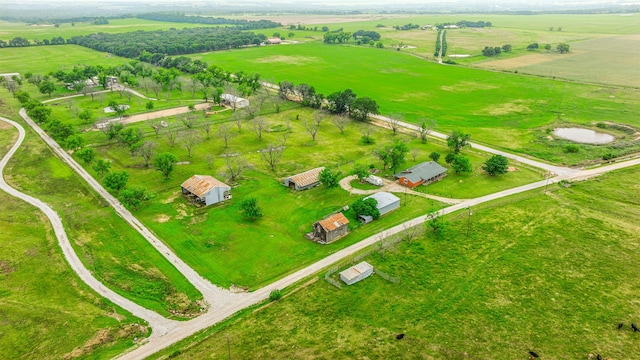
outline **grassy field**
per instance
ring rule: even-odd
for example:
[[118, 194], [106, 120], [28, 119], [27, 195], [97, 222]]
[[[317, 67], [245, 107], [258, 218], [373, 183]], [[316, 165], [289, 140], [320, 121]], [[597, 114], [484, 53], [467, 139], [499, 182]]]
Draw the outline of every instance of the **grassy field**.
[[[97, 278], [118, 293], [148, 308], [167, 316], [198, 313], [199, 307], [196, 301], [202, 297], [183, 276], [134, 230], [122, 220], [96, 195], [33, 134], [29, 133], [25, 143], [10, 162], [5, 172], [5, 177], [12, 186], [26, 193], [39, 198], [47, 203], [60, 214], [73, 246], [87, 268], [91, 270]], [[5, 106], [2, 110], [3, 116], [19, 120], [19, 115]], [[4, 93], [6, 105], [17, 107], [16, 102], [1, 89]]]
[[[613, 173], [566, 188], [555, 186], [547, 196], [537, 191], [474, 207], [468, 239], [466, 211], [449, 216], [450, 227], [444, 238], [435, 238], [430, 234], [411, 243], [403, 242], [393, 250], [365, 258], [375, 267], [402, 280], [399, 284], [390, 283], [375, 275], [355, 285], [338, 289], [321, 280], [270, 305], [209, 330], [210, 335], [166, 350], [154, 358], [198, 358], [227, 359], [227, 337], [232, 357], [259, 359], [282, 358], [350, 358], [525, 359], [531, 349], [546, 359], [581, 359], [596, 353], [615, 359], [633, 359], [640, 351], [640, 346], [629, 324], [640, 319], [640, 306], [637, 301], [640, 284], [635, 265], [638, 261], [640, 200], [637, 196], [639, 168]], [[394, 338], [399, 332], [407, 335], [400, 342]], [[615, 328], [619, 321], [626, 324], [622, 331]]]
[[[140, 321], [97, 295], [82, 282], [68, 267], [56, 242], [48, 220], [36, 209], [2, 192], [0, 196], [0, 256], [0, 316], [3, 320], [0, 324], [0, 354], [7, 358], [59, 359], [75, 351], [75, 356], [91, 353], [96, 358], [110, 357], [133, 345], [133, 337], [146, 337], [146, 328], [136, 326]], [[0, 125], [0, 157], [17, 140], [17, 130], [3, 122]]]

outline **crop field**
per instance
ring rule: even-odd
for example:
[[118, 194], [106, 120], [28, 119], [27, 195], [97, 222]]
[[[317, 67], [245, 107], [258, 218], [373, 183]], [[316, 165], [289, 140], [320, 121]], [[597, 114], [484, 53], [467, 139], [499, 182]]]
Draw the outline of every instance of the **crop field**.
[[[399, 284], [390, 283], [375, 275], [357, 284], [337, 289], [321, 279], [275, 302], [209, 330], [210, 335], [172, 347], [154, 357], [227, 359], [227, 338], [232, 358], [362, 358], [366, 357], [404, 359], [427, 358], [466, 359], [525, 359], [531, 349], [547, 359], [581, 359], [596, 353], [615, 359], [632, 359], [640, 352], [640, 346], [629, 324], [640, 318], [640, 306], [636, 300], [640, 283], [637, 274], [639, 235], [640, 200], [637, 196], [640, 170], [636, 168], [613, 173], [565, 188], [555, 185], [546, 196], [540, 190], [474, 207], [467, 238], [468, 217], [466, 211], [448, 216], [449, 228], [444, 237], [435, 237], [432, 233], [408, 243], [404, 241], [395, 248], [366, 258], [374, 267], [401, 279]], [[405, 338], [399, 341], [394, 336], [404, 332]], [[622, 330], [616, 330], [618, 322], [626, 324]]]
[[[40, 141], [34, 135], [30, 135], [14, 157], [9, 163], [5, 172], [6, 180], [14, 187], [26, 193], [39, 198], [46, 202], [60, 214], [73, 246], [86, 267], [92, 271], [96, 277], [116, 292], [153, 310], [166, 316], [174, 314], [189, 314], [200, 309], [195, 303], [201, 296], [183, 276], [134, 230], [120, 218], [108, 207], [65, 165]], [[2, 116], [19, 119], [18, 115], [12, 112], [6, 113]], [[17, 107], [14, 100], [2, 89], [2, 93]]]

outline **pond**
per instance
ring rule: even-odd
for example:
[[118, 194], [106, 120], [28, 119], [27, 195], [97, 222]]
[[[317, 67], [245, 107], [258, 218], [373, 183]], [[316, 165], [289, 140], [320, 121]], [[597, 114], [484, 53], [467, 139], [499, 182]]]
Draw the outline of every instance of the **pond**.
[[593, 130], [580, 128], [556, 128], [553, 132], [554, 135], [564, 139], [569, 140], [580, 143], [595, 144], [604, 144], [612, 142], [615, 140], [615, 137], [609, 134], [601, 133], [597, 132]]

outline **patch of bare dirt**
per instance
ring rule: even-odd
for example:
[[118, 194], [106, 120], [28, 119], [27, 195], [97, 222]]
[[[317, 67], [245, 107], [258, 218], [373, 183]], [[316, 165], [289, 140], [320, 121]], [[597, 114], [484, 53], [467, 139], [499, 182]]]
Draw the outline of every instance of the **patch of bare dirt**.
[[180, 193], [178, 192], [175, 192], [161, 203], [165, 204], [171, 203], [180, 196]]
[[520, 171], [520, 169], [516, 167], [510, 166], [508, 168], [508, 172], [511, 172]]
[[7, 274], [11, 273], [15, 271], [15, 266], [14, 266], [7, 260], [0, 260], [0, 274]]
[[144, 336], [148, 332], [147, 327], [139, 324], [130, 324], [122, 326], [118, 329], [101, 329], [91, 338], [84, 344], [76, 348], [71, 352], [63, 357], [66, 360], [82, 357], [90, 353], [96, 348], [112, 342], [118, 341], [119, 339], [133, 337], [138, 338]]
[[155, 217], [154, 221], [161, 223], [163, 223], [168, 222], [171, 218], [171, 217], [165, 214], [160, 214]]
[[229, 289], [231, 293], [246, 293], [249, 291], [249, 287], [245, 287], [233, 284], [231, 284], [230, 289]]

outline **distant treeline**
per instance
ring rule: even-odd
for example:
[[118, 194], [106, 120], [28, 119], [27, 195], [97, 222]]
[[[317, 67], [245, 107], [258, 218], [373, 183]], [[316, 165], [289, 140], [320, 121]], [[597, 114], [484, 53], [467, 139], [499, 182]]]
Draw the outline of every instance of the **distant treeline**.
[[82, 17], [58, 18], [53, 19], [49, 18], [43, 18], [39, 17], [29, 18], [5, 17], [0, 16], [0, 20], [11, 22], [24, 22], [30, 25], [38, 25], [47, 24], [58, 25], [64, 23], [70, 23], [72, 24], [84, 22], [89, 22], [98, 25], [104, 24], [108, 24], [110, 19], [122, 19], [131, 17], [132, 16], [123, 15], [121, 16], [96, 16], [90, 17], [86, 16]]
[[231, 19], [200, 16], [189, 16], [178, 13], [151, 13], [138, 15], [137, 18], [149, 20], [169, 22], [188, 23], [222, 25], [226, 24], [233, 25], [238, 29], [243, 30], [262, 29], [280, 27], [280, 23], [275, 22], [268, 20], [263, 20], [253, 21], [238, 19]]
[[100, 33], [82, 36], [75, 36], [67, 40], [67, 44], [75, 44], [96, 50], [109, 53], [128, 58], [139, 58], [143, 52], [165, 56], [197, 53], [234, 48], [250, 45], [258, 45], [266, 39], [266, 35], [249, 32], [244, 32], [237, 29], [218, 27], [205, 28], [175, 29], [151, 31], [140, 31], [116, 34]]

